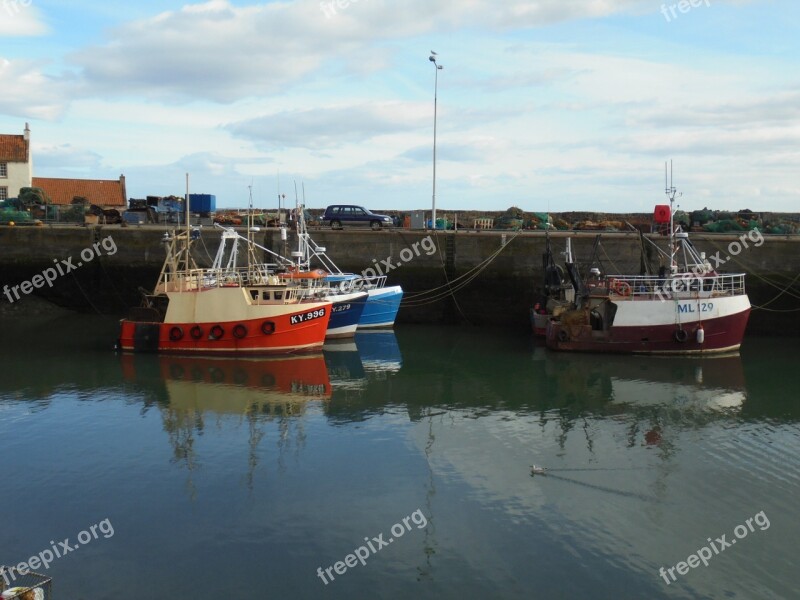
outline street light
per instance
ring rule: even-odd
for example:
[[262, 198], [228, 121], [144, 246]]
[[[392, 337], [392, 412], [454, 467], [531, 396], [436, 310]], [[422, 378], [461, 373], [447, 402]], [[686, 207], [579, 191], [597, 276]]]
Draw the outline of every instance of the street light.
[[433, 150], [433, 180], [432, 203], [432, 224], [434, 231], [436, 228], [436, 142], [437, 120], [437, 107], [438, 85], [438, 71], [444, 68], [443, 66], [438, 64], [436, 59], [437, 53], [431, 50], [431, 54], [428, 61], [432, 62], [435, 68], [435, 84], [434, 107], [434, 127]]

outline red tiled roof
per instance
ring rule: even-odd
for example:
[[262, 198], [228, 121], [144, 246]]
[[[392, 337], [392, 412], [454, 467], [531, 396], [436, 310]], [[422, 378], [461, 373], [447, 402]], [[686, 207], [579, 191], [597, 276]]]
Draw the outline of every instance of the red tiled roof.
[[124, 177], [121, 176], [120, 180], [88, 180], [32, 177], [32, 186], [42, 188], [49, 197], [53, 204], [64, 205], [70, 205], [74, 197], [85, 197], [90, 203], [102, 206], [126, 206], [126, 194]]
[[0, 134], [0, 162], [28, 162], [28, 141], [24, 139], [24, 135], [18, 135]]

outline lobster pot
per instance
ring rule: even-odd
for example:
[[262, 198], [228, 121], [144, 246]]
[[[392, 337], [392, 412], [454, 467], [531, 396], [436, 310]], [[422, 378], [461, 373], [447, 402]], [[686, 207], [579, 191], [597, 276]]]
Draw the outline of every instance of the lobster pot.
[[20, 600], [52, 600], [52, 582], [50, 578], [35, 572], [29, 571], [24, 574], [20, 573], [16, 567], [10, 567], [0, 566], [0, 596], [5, 600], [9, 599]]

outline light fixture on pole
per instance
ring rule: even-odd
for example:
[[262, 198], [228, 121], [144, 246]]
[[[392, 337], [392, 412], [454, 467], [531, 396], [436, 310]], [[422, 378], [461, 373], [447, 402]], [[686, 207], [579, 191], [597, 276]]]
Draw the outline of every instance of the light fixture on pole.
[[437, 120], [438, 80], [438, 71], [444, 68], [437, 63], [437, 53], [431, 50], [431, 54], [429, 57], [429, 61], [433, 63], [435, 68], [435, 83], [434, 106], [434, 126], [433, 149], [433, 180], [432, 203], [432, 226], [435, 231], [436, 227], [436, 142]]

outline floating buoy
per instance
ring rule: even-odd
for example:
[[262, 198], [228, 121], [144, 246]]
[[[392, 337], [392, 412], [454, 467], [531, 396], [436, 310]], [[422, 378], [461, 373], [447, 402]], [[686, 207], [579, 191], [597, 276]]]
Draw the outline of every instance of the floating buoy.
[[696, 331], [696, 340], [698, 344], [703, 344], [704, 342], [705, 335], [704, 333], [704, 329], [702, 324], [701, 323]]

